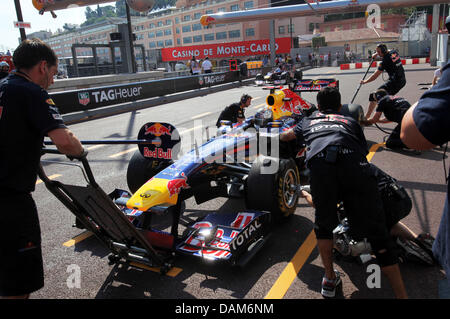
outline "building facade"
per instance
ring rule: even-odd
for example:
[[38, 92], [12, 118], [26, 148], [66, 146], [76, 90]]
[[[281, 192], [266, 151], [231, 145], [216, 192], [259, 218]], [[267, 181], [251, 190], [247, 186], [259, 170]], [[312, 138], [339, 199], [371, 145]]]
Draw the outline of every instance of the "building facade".
[[[240, 43], [250, 41], [269, 40], [270, 36], [269, 26], [270, 21], [266, 20], [214, 25], [205, 27], [200, 24], [200, 17], [205, 14], [246, 10], [268, 7], [270, 4], [269, 0], [178, 0], [176, 6], [149, 12], [146, 17], [132, 17], [133, 32], [136, 36], [135, 44], [140, 44], [144, 46], [147, 57], [155, 57], [162, 62], [161, 50], [168, 48], [180, 48], [194, 46], [206, 46], [233, 42]], [[71, 48], [73, 44], [108, 44], [110, 40], [109, 33], [117, 32], [119, 23], [126, 23], [126, 19], [120, 18], [111, 18], [104, 22], [96, 25], [79, 28], [71, 32], [65, 32], [51, 36], [46, 42], [53, 48], [59, 57], [67, 57], [72, 55]], [[290, 19], [275, 19], [275, 38], [290, 38], [292, 44], [297, 35], [302, 34], [312, 33], [309, 26], [323, 23], [323, 17], [310, 16], [312, 17], [298, 17]], [[88, 48], [77, 48], [77, 56], [93, 56], [92, 51]], [[106, 59], [110, 54], [107, 48], [97, 48], [97, 57]], [[242, 59], [253, 57], [255, 54], [250, 53]]]

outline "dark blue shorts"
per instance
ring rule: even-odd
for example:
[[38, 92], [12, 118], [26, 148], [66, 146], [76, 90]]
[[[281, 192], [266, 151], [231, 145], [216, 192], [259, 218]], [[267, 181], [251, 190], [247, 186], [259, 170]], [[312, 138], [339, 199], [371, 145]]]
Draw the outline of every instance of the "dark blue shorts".
[[0, 194], [0, 201], [2, 204], [2, 209], [0, 213], [0, 296], [17, 296], [31, 293], [43, 287], [44, 283], [43, 265], [41, 249], [41, 238], [39, 222], [37, 211], [35, 203], [30, 194], [23, 193], [19, 194], [3, 193]]

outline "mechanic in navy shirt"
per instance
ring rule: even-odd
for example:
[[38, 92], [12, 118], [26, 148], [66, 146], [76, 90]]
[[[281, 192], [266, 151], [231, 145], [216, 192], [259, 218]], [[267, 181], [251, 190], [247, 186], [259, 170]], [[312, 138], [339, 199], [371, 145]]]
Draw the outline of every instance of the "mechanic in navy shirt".
[[[402, 141], [409, 147], [420, 150], [424, 150], [433, 148], [437, 145], [442, 145], [450, 141], [450, 63], [447, 63], [442, 69], [442, 73], [441, 78], [438, 83], [422, 95], [418, 102], [411, 107], [405, 115], [402, 122], [401, 137]], [[448, 175], [447, 180], [447, 192], [442, 217], [436, 238], [433, 247], [433, 254], [445, 271], [450, 285], [450, 206], [450, 184]], [[446, 20], [446, 26], [450, 34], [450, 15]]]
[[50, 47], [40, 40], [24, 40], [13, 53], [13, 60], [17, 71], [0, 83], [0, 198], [2, 205], [0, 215], [0, 297], [15, 298], [28, 298], [29, 294], [39, 289], [44, 285], [40, 227], [35, 203], [31, 195], [35, 188], [38, 168], [44, 136], [48, 136], [62, 153], [76, 157], [82, 156], [85, 152], [78, 139], [67, 129], [53, 101], [46, 91], [53, 82], [53, 77], [57, 72], [57, 57]]
[[216, 126], [219, 127], [221, 126], [220, 122], [223, 120], [231, 121], [231, 123], [242, 123], [245, 119], [245, 110], [251, 103], [252, 97], [246, 93], [241, 96], [240, 102], [232, 104], [226, 107], [221, 113], [216, 123]]
[[333, 230], [338, 225], [337, 204], [342, 200], [348, 216], [353, 238], [368, 238], [379, 263], [390, 282], [396, 297], [401, 298], [407, 297], [403, 282], [398, 265], [398, 257], [395, 251], [395, 245], [386, 228], [381, 198], [377, 186], [376, 173], [366, 159], [367, 152], [367, 143], [361, 128], [357, 121], [352, 118], [339, 114], [341, 106], [341, 97], [339, 92], [336, 88], [326, 87], [317, 94], [318, 111], [300, 121], [295, 128], [280, 135], [280, 141], [288, 141], [296, 138], [304, 141], [307, 146], [306, 159], [307, 165], [310, 171], [310, 181], [311, 193], [315, 209], [315, 232], [318, 243], [318, 247], [325, 270], [325, 275], [322, 281], [322, 295], [326, 297], [334, 297], [337, 286], [341, 283], [339, 273], [333, 269]]
[[[401, 59], [398, 52], [395, 50], [388, 50], [386, 44], [377, 44], [376, 51], [372, 57], [373, 60], [379, 55], [382, 59], [382, 60], [377, 69], [367, 80], [362, 80], [360, 84], [367, 84], [377, 79], [383, 71], [386, 71], [389, 77], [387, 81], [377, 89], [383, 89], [387, 91], [389, 95], [396, 95], [406, 84], [406, 79], [404, 70]], [[376, 105], [375, 92], [372, 92], [369, 96], [369, 106], [365, 117], [369, 119]]]
[[[408, 101], [401, 97], [389, 95], [387, 91], [383, 89], [380, 89], [375, 92], [375, 100], [378, 104], [373, 117], [362, 122], [363, 125], [371, 125], [380, 122], [385, 122], [389, 121], [394, 122], [398, 124], [391, 133], [386, 141], [386, 147], [393, 149], [401, 149], [406, 147], [403, 143], [400, 138], [401, 122], [404, 115], [411, 106], [411, 105]], [[382, 114], [384, 114], [387, 121], [380, 119]]]

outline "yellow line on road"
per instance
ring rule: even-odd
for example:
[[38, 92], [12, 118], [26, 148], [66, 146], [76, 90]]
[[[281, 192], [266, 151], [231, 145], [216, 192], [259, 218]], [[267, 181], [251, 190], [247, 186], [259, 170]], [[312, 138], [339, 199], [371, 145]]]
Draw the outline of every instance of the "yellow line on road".
[[316, 246], [317, 242], [315, 236], [314, 230], [312, 230], [293, 258], [288, 264], [285, 268], [280, 276], [270, 290], [264, 299], [281, 299], [285, 294], [300, 270]]
[[385, 145], [385, 143], [380, 143], [372, 145], [370, 149], [369, 148], [369, 153], [366, 157], [368, 162], [369, 161], [370, 162], [375, 154], [379, 147], [381, 147]]
[[[50, 176], [47, 178], [51, 179], [51, 180], [61, 176], [63, 175], [58, 174], [54, 174]], [[42, 183], [44, 182], [40, 179], [39, 178], [36, 182], [36, 186], [37, 185], [41, 183]]]
[[[279, 277], [266, 296], [265, 299], [282, 299], [306, 261], [316, 246], [317, 242], [315, 236], [314, 230], [313, 229], [306, 239], [300, 247], [292, 259], [285, 268]], [[379, 143], [371, 146], [369, 153], [366, 158], [370, 162], [375, 154], [379, 147], [385, 146], [385, 143]]]
[[82, 241], [88, 238], [93, 235], [93, 233], [89, 231], [86, 231], [64, 243], [63, 242], [63, 246], [69, 247], [73, 246]]

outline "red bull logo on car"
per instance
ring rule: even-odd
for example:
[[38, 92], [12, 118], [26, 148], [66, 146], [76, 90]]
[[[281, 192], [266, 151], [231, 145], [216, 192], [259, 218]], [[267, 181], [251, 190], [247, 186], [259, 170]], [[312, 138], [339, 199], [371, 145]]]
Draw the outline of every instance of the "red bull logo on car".
[[170, 126], [169, 128], [159, 123], [154, 123], [153, 125], [147, 126], [146, 124], [144, 135], [146, 135], [151, 134], [158, 137], [162, 135], [166, 135], [170, 136], [172, 135]]
[[187, 176], [186, 176], [183, 171], [180, 176], [181, 176], [181, 178], [177, 178], [170, 180], [167, 184], [167, 188], [169, 192], [169, 197], [171, 197], [176, 194], [179, 194], [184, 187], [184, 189], [189, 188], [189, 185], [187, 183]]
[[164, 151], [164, 149], [156, 147], [154, 150], [152, 150], [147, 147], [145, 147], [143, 153], [144, 157], [148, 158], [163, 159], [168, 159], [168, 160], [172, 159], [172, 149], [167, 149], [167, 151]]

